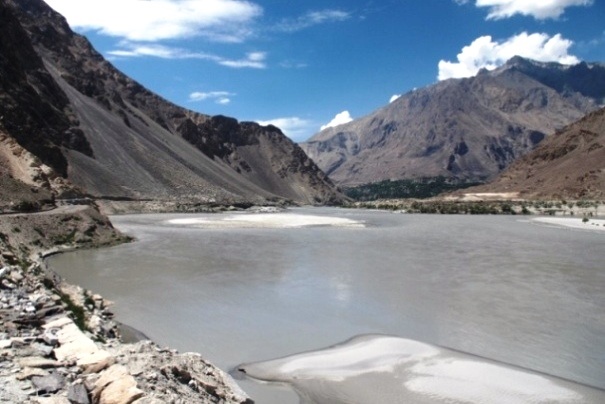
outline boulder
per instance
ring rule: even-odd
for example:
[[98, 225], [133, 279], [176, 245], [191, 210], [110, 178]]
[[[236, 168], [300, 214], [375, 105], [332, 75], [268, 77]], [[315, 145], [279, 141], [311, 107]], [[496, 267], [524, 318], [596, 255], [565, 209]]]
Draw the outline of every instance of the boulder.
[[83, 384], [79, 383], [71, 385], [68, 389], [67, 398], [71, 404], [90, 404], [90, 402], [87, 391]]
[[40, 357], [27, 357], [19, 359], [20, 366], [24, 368], [30, 367], [31, 368], [40, 368], [44, 369], [51, 368], [55, 368], [60, 366], [60, 363], [54, 360]]
[[127, 368], [121, 365], [113, 365], [102, 373], [100, 379], [95, 383], [95, 387], [92, 393], [93, 401], [100, 404], [129, 404], [143, 396], [144, 392], [137, 388], [136, 380], [129, 374]]
[[31, 378], [31, 380], [38, 394], [47, 394], [54, 393], [62, 389], [64, 385], [64, 380], [63, 376], [58, 373], [54, 372], [46, 376], [35, 376]]

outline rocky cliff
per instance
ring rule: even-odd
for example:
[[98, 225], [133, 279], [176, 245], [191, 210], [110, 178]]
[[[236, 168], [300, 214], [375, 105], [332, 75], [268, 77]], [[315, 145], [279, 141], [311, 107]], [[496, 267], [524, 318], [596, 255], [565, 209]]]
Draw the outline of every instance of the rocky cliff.
[[[183, 109], [157, 96], [117, 70], [96, 51], [85, 38], [72, 32], [64, 18], [50, 8], [41, 0], [4, 0], [0, 7], [0, 132], [36, 157], [38, 166], [50, 168], [56, 176], [68, 179], [85, 193], [96, 197], [167, 200], [173, 199], [225, 203], [242, 201], [257, 202], [272, 200], [289, 200], [300, 203], [331, 203], [339, 201], [340, 196], [324, 173], [291, 141], [276, 127], [243, 122], [220, 116], [208, 116]], [[5, 175], [13, 175], [11, 166], [4, 166]]]
[[545, 138], [566, 125], [579, 119], [602, 104], [605, 96], [605, 65], [581, 63], [575, 66], [565, 66], [554, 63], [541, 63], [516, 57], [494, 71], [483, 70], [475, 77], [463, 79], [450, 79], [425, 88], [409, 92], [390, 104], [369, 115], [346, 124], [324, 130], [300, 146], [337, 184], [356, 185], [386, 180], [411, 179], [441, 176], [482, 181], [494, 177], [516, 159], [530, 151]]
[[605, 107], [590, 114], [549, 137], [533, 151], [516, 161], [505, 171], [492, 182], [483, 186], [466, 190], [463, 192], [492, 193], [511, 193], [527, 199], [578, 200], [582, 199], [601, 200], [605, 198]]

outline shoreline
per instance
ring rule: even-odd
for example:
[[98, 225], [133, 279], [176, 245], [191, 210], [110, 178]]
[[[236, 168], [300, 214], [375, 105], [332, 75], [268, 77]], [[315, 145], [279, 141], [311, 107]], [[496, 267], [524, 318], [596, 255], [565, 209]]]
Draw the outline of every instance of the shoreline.
[[132, 241], [113, 228], [109, 220], [93, 207], [87, 206], [42, 213], [7, 215], [0, 217], [0, 356], [0, 401], [47, 404], [128, 402], [141, 403], [185, 401], [190, 402], [211, 402], [218, 401], [230, 404], [253, 402], [228, 374], [206, 361], [198, 353], [180, 353], [175, 350], [161, 347], [146, 338], [145, 334], [127, 325], [121, 325], [113, 319], [109, 301], [78, 286], [66, 283], [47, 265], [45, 257], [84, 248], [99, 248]]
[[[429, 402], [434, 403], [483, 402], [504, 403], [513, 402], [551, 403], [601, 402], [605, 397], [605, 390], [528, 369], [417, 341], [381, 334], [357, 335], [344, 342], [325, 348], [261, 362], [242, 364], [236, 368], [246, 377], [271, 383], [286, 383], [313, 402], [342, 401], [355, 397], [355, 402], [362, 404], [378, 402]], [[364, 384], [381, 385], [378, 398], [367, 393]]]
[[[119, 237], [109, 221], [102, 225], [101, 216], [97, 217], [88, 210], [76, 212], [61, 212], [57, 215], [46, 214], [38, 216], [50, 222], [46, 224], [61, 234], [50, 233], [43, 235], [50, 241], [66, 240], [70, 242], [45, 248], [33, 236], [40, 235], [40, 228], [36, 229], [36, 223], [27, 223], [31, 228], [29, 233], [26, 229], [0, 222], [0, 245], [3, 255], [0, 259], [0, 269], [4, 271], [6, 239], [18, 244], [29, 237], [29, 249], [20, 248], [13, 256], [14, 263], [7, 266], [9, 271], [0, 275], [0, 281], [14, 277], [35, 284], [26, 296], [42, 294], [46, 300], [57, 302], [65, 295], [78, 307], [83, 308], [87, 322], [93, 319], [94, 326], [82, 333], [85, 339], [94, 344], [104, 353], [102, 363], [94, 362], [94, 372], [87, 374], [83, 366], [74, 371], [70, 362], [56, 363], [53, 371], [44, 370], [40, 371], [20, 365], [21, 348], [15, 348], [20, 345], [42, 344], [40, 336], [44, 334], [44, 325], [31, 335], [0, 335], [0, 353], [14, 355], [12, 372], [25, 378], [20, 381], [0, 370], [0, 389], [21, 394], [19, 402], [39, 402], [40, 391], [35, 391], [33, 373], [46, 373], [46, 377], [61, 372], [67, 374], [71, 380], [65, 383], [56, 394], [42, 393], [47, 398], [55, 396], [65, 398], [74, 385], [85, 385], [87, 397], [93, 398], [96, 382], [111, 369], [120, 371], [118, 379], [130, 380], [136, 394], [143, 394], [147, 397], [157, 397], [153, 386], [160, 384], [167, 386], [186, 395], [191, 402], [198, 402], [202, 394], [220, 391], [225, 403], [249, 403], [253, 402], [226, 371], [221, 370], [204, 361], [199, 354], [181, 354], [168, 348], [162, 348], [150, 341], [144, 333], [127, 325], [122, 325], [115, 321], [108, 307], [111, 304], [98, 295], [94, 295], [77, 286], [65, 283], [46, 263], [46, 257], [83, 248], [95, 248], [119, 244], [133, 239]], [[530, 220], [548, 225], [589, 230], [605, 231], [605, 220], [588, 218], [588, 224], [582, 222], [582, 218], [534, 217]], [[59, 316], [43, 318], [44, 322], [51, 323], [61, 320], [71, 328], [75, 328], [71, 307], [63, 307]], [[298, 221], [297, 226], [330, 225], [356, 227], [359, 223], [341, 222], [328, 223], [322, 220]], [[192, 376], [185, 385], [176, 374], [166, 373], [165, 368], [175, 363]], [[251, 219], [246, 222], [251, 226], [259, 226], [263, 219], [263, 214], [250, 215]], [[7, 218], [14, 222], [28, 222], [29, 215], [19, 215]], [[213, 383], [202, 382], [207, 372], [213, 373]], [[202, 223], [176, 222], [176, 226], [194, 226]], [[218, 217], [216, 221], [228, 226], [235, 224]], [[271, 225], [282, 227], [283, 223], [272, 218]], [[48, 345], [45, 349], [51, 348], [51, 356], [57, 347]], [[111, 332], [121, 336], [119, 340], [111, 336]], [[201, 364], [204, 369], [190, 370]], [[158, 355], [163, 358], [160, 362], [153, 358]], [[89, 230], [95, 226], [94, 234]], [[27, 260], [23, 260], [23, 254], [27, 255]], [[58, 222], [62, 226], [52, 226]]]
[[560, 217], [539, 217], [537, 218], [532, 218], [531, 221], [537, 223], [554, 227], [597, 232], [605, 232], [605, 219], [596, 218], [596, 219], [586, 217], [584, 218]]

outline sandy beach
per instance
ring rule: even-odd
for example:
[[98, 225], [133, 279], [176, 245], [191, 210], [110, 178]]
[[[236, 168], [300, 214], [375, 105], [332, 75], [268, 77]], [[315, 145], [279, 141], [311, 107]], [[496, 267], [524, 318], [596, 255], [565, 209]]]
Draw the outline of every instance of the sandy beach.
[[539, 217], [531, 219], [536, 223], [559, 227], [587, 230], [592, 231], [596, 231], [605, 232], [605, 219], [594, 219], [590, 218], [584, 223], [583, 218], [579, 217], [575, 218], [567, 217]]
[[508, 403], [596, 403], [605, 399], [605, 392], [553, 377], [409, 339], [380, 335], [363, 335], [329, 348], [258, 363], [240, 365], [238, 369], [250, 377], [265, 381], [291, 384], [301, 395], [303, 403], [340, 402], [373, 403], [378, 402], [405, 403]]

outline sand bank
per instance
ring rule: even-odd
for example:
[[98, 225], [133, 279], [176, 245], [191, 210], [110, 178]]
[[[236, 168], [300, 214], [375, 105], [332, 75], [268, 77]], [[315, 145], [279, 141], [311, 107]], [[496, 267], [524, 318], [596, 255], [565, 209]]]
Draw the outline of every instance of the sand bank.
[[330, 348], [269, 361], [242, 365], [237, 367], [249, 377], [271, 382], [290, 383], [301, 395], [304, 402], [343, 402], [370, 403], [381, 402], [404, 403], [512, 403], [576, 403], [599, 402], [605, 399], [605, 391], [594, 389], [557, 378], [408, 339], [377, 335], [367, 335], [353, 338], [347, 342]]
[[194, 218], [171, 219], [167, 221], [168, 224], [205, 228], [298, 228], [316, 226], [341, 227], [365, 227], [362, 222], [346, 218], [318, 216], [316, 215], [307, 215], [291, 213], [277, 213], [259, 214], [235, 213], [233, 214], [206, 216]]
[[554, 226], [570, 228], [605, 232], [605, 219], [590, 219], [586, 222], [583, 221], [583, 218], [577, 217], [578, 218], [562, 217], [540, 217], [532, 219], [532, 221], [543, 224]]

